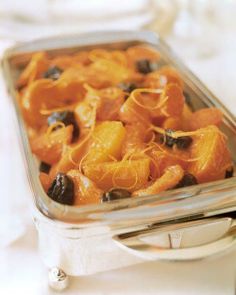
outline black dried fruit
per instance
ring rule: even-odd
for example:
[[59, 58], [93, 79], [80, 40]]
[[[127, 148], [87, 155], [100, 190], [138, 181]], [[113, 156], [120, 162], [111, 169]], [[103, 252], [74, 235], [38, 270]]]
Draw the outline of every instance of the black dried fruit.
[[135, 84], [131, 82], [122, 82], [118, 84], [118, 87], [124, 91], [125, 92], [130, 93], [137, 88], [136, 84]]
[[[49, 116], [47, 120], [49, 126], [57, 122], [61, 122], [64, 123], [65, 126], [72, 125], [73, 125], [73, 140], [75, 140], [79, 137], [80, 133], [80, 131], [79, 126], [78, 126], [73, 112], [69, 111], [64, 111], [60, 112], [54, 112]], [[61, 128], [59, 125], [52, 130], [55, 130], [59, 128]]]
[[75, 120], [74, 115], [74, 113], [69, 111], [64, 111], [60, 112], [54, 112], [48, 117], [47, 121], [49, 126], [57, 122], [61, 122], [65, 124], [65, 126], [72, 124]]
[[188, 136], [185, 136], [174, 138], [173, 135], [175, 131], [170, 129], [166, 129], [165, 131], [165, 135], [161, 135], [160, 137], [160, 141], [161, 143], [165, 143], [165, 145], [171, 148], [172, 147], [176, 144], [177, 148], [180, 149], [185, 149], [189, 147], [192, 142], [192, 138]]
[[231, 168], [226, 170], [225, 175], [226, 180], [228, 178], [234, 177], [233, 176], [234, 172], [234, 168], [232, 166]]
[[174, 131], [170, 129], [166, 129], [165, 131], [165, 135], [161, 135], [160, 138], [160, 142], [165, 144], [165, 145], [169, 147], [173, 147], [174, 144], [176, 144], [177, 140], [176, 138], [172, 137], [172, 135], [174, 132]]
[[47, 193], [50, 198], [55, 201], [59, 203], [69, 205], [73, 205], [74, 201], [74, 184], [73, 182], [66, 174], [62, 173], [58, 173], [49, 188]]
[[44, 173], [48, 174], [51, 168], [51, 165], [48, 164], [44, 162], [41, 162], [39, 167], [39, 171]]
[[178, 188], [190, 186], [198, 184], [197, 180], [195, 176], [189, 173], [185, 173], [183, 177], [180, 181], [176, 186], [175, 188]]
[[124, 189], [119, 188], [115, 188], [103, 194], [101, 201], [104, 202], [108, 202], [121, 199], [129, 198], [131, 197], [131, 193], [128, 191]]
[[147, 74], [154, 71], [157, 67], [157, 63], [154, 62], [150, 60], [146, 59], [141, 59], [136, 62], [136, 67], [137, 71], [143, 74]]
[[47, 79], [50, 79], [55, 80], [59, 79], [60, 75], [62, 74], [63, 70], [56, 66], [52, 66], [54, 67], [50, 67], [44, 74], [43, 77]]
[[188, 136], [184, 136], [182, 137], [178, 137], [176, 143], [178, 149], [184, 149], [188, 148], [191, 144], [192, 142], [192, 138]]

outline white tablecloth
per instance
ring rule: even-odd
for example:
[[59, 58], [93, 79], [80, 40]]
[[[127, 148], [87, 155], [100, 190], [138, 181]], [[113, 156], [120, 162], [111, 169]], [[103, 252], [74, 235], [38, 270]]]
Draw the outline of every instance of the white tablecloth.
[[[36, 295], [55, 294], [47, 286], [47, 273], [37, 253], [37, 235], [31, 219], [29, 207], [30, 195], [12, 119], [11, 107], [8, 102], [1, 78], [0, 83], [0, 176], [1, 183], [0, 188], [1, 198], [0, 217], [0, 294], [7, 295], [25, 294]], [[201, 294], [228, 295], [235, 294], [235, 288], [236, 250], [219, 257], [213, 257], [209, 260], [184, 263], [174, 263], [154, 262], [91, 276], [72, 279], [69, 289], [62, 294], [157, 294], [163, 295], [167, 294], [196, 295]], [[236, 70], [236, 42], [234, 34], [226, 34], [224, 42], [220, 41], [215, 55], [207, 58], [196, 55], [194, 45], [180, 42], [170, 37], [169, 41], [190, 67], [227, 106], [236, 114], [235, 92]], [[0, 41], [0, 51], [12, 42]], [[184, 50], [184, 46], [188, 46], [188, 50]]]

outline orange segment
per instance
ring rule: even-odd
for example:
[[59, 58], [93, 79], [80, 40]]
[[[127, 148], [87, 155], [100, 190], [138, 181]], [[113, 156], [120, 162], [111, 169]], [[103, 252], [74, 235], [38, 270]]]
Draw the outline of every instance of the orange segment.
[[216, 108], [203, 108], [205, 109], [201, 109], [193, 113], [192, 114], [189, 118], [189, 129], [191, 130], [195, 130], [206, 127], [210, 125], [214, 125], [219, 126], [223, 119], [223, 116], [222, 111]]
[[101, 121], [112, 120], [118, 120], [119, 118], [119, 110], [124, 102], [124, 95], [122, 90], [118, 88], [112, 87], [109, 88], [106, 88], [100, 91], [99, 95], [100, 93], [101, 102], [97, 110], [97, 120]]
[[88, 134], [83, 134], [85, 135], [82, 135], [77, 143], [66, 147], [59, 161], [51, 167], [50, 172], [49, 174], [51, 179], [54, 179], [57, 173], [61, 172], [65, 173], [72, 169], [80, 167], [79, 166], [79, 164], [82, 159], [86, 153], [87, 151], [88, 141], [84, 140], [86, 139]]
[[[126, 123], [130, 123], [131, 124], [134, 122], [141, 122], [144, 124], [150, 121], [150, 115], [148, 110], [146, 109], [145, 109], [134, 101], [132, 96], [129, 96], [128, 98], [121, 107], [119, 112], [120, 120]], [[139, 98], [139, 102], [140, 104], [144, 104], [144, 102], [141, 96]]]
[[161, 95], [165, 97], [168, 97], [168, 99], [166, 103], [164, 108], [162, 109], [162, 113], [167, 116], [179, 116], [181, 115], [183, 110], [184, 104], [185, 99], [181, 87], [176, 84], [168, 84], [164, 89], [163, 93]]
[[37, 79], [42, 78], [44, 71], [45, 73], [49, 66], [49, 61], [47, 56], [45, 52], [38, 52], [33, 55], [29, 63], [22, 73], [21, 74], [17, 83], [18, 86], [23, 86]]
[[152, 88], [162, 88], [171, 83], [176, 84], [182, 89], [184, 88], [183, 82], [178, 72], [173, 68], [169, 66], [165, 66], [160, 69], [161, 70], [155, 71], [146, 75], [144, 83], [144, 86]]
[[149, 167], [150, 163], [150, 159], [144, 158], [146, 159], [134, 160], [129, 160], [118, 162], [106, 162], [104, 163], [84, 166], [84, 173], [87, 177], [95, 182], [101, 189], [105, 190], [109, 190], [115, 187], [122, 188], [132, 191], [136, 190], [142, 187], [147, 183], [150, 172], [150, 168]]
[[151, 117], [156, 117], [161, 115], [162, 108], [168, 103], [168, 99], [166, 95], [164, 95], [164, 91], [158, 89], [154, 89], [140, 88], [132, 91], [129, 97], [122, 106], [120, 110], [120, 117], [122, 121], [132, 124], [133, 123], [139, 122], [143, 124], [147, 125], [151, 122]]
[[52, 59], [50, 63], [52, 67], [55, 66], [59, 67], [59, 68], [64, 70], [69, 67], [73, 65], [73, 60], [70, 56], [64, 55], [60, 55], [62, 56], [56, 57], [53, 59]]
[[[131, 69], [113, 60], [100, 58], [102, 59], [95, 60], [89, 67], [89, 73], [93, 73], [94, 77], [93, 79], [97, 79], [107, 83], [107, 85], [115, 86], [119, 83], [124, 80], [127, 80], [130, 76], [132, 72]], [[88, 83], [90, 83], [89, 79], [88, 81], [87, 79]]]
[[68, 67], [76, 66], [79, 64], [84, 65], [88, 65], [90, 62], [88, 58], [88, 52], [84, 51], [80, 51], [72, 56], [65, 55], [61, 55], [52, 59], [50, 62], [51, 66], [56, 66], [64, 70], [65, 69], [70, 68]]
[[177, 84], [182, 90], [184, 86], [183, 80], [182, 80], [180, 75], [176, 69], [170, 66], [163, 66], [158, 72], [161, 78], [161, 79], [166, 78], [167, 82], [167, 84], [174, 83], [172, 84]]
[[162, 125], [162, 128], [167, 129], [178, 130], [182, 130], [182, 121], [180, 117], [169, 117], [167, 118], [166, 118]]
[[93, 182], [82, 174], [77, 170], [71, 170], [66, 174], [70, 177], [71, 177], [74, 183], [74, 190], [75, 196], [74, 205], [77, 206], [89, 204], [93, 204], [100, 203], [100, 199], [102, 195], [103, 191], [96, 187], [96, 186]]
[[49, 134], [45, 133], [33, 139], [31, 139], [31, 143], [30, 141], [32, 151], [40, 160], [49, 164], [53, 164], [55, 163], [60, 159], [64, 145], [66, 145], [70, 143], [72, 138], [73, 127], [74, 126], [70, 125], [69, 126], [58, 129], [54, 131]]
[[57, 81], [53, 81], [49, 79], [39, 79], [33, 82], [27, 87], [22, 96], [21, 101], [21, 105], [24, 117], [26, 121], [30, 126], [34, 128], [38, 128], [46, 123], [46, 117], [43, 112], [53, 109], [59, 109], [62, 107], [68, 106], [68, 104], [73, 103], [78, 100], [80, 100], [83, 94], [83, 89], [81, 85], [78, 81], [68, 80], [69, 78], [65, 78], [65, 71]]
[[99, 102], [97, 99], [96, 101], [86, 100], [84, 99], [83, 101], [79, 102], [76, 106], [74, 111], [76, 120], [80, 128], [86, 128], [91, 127], [94, 125], [96, 117], [95, 116], [94, 112], [97, 107], [98, 104], [99, 106]]
[[156, 178], [161, 176], [168, 167], [178, 165], [185, 169], [188, 167], [188, 162], [185, 160], [187, 160], [189, 155], [186, 152], [182, 151], [177, 154], [179, 155], [174, 154], [174, 153], [169, 151], [165, 152], [166, 151], [157, 150], [153, 149], [149, 154], [152, 160], [151, 163], [151, 174], [153, 179], [157, 179]]
[[136, 191], [133, 194], [133, 196], [143, 196], [157, 194], [163, 191], [174, 188], [177, 185], [184, 175], [184, 170], [178, 165], [174, 166], [172, 166], [167, 168], [162, 176], [155, 181], [154, 183], [147, 187], [147, 188]]
[[124, 140], [122, 148], [122, 155], [129, 154], [133, 153], [131, 152], [139, 151], [143, 150], [145, 147], [144, 140], [145, 142], [146, 133], [147, 133], [144, 125], [140, 123], [137, 122], [136, 124], [128, 125], [125, 126], [126, 132], [125, 140]]
[[189, 164], [188, 171], [196, 177], [199, 183], [207, 182], [217, 180], [224, 179], [226, 169], [232, 166], [232, 162], [229, 151], [227, 147], [226, 137], [221, 132], [217, 127], [212, 125], [205, 128], [200, 129], [198, 135], [193, 137], [194, 140], [191, 146], [191, 157], [197, 160]]
[[22, 97], [21, 101], [21, 105], [24, 117], [27, 123], [32, 127], [37, 128], [41, 126], [46, 123], [46, 116], [41, 114], [40, 111], [43, 107], [43, 106], [47, 106], [47, 108], [53, 108], [58, 107], [58, 101], [52, 98], [58, 97], [59, 93], [53, 81], [46, 79], [41, 79], [35, 81], [28, 86], [25, 92]]
[[122, 146], [125, 136], [125, 129], [122, 123], [117, 121], [104, 121], [96, 126], [92, 135], [92, 142], [89, 148], [89, 151], [85, 159], [84, 164], [95, 163], [99, 163], [109, 161], [113, 158], [119, 159], [121, 156], [121, 152]]

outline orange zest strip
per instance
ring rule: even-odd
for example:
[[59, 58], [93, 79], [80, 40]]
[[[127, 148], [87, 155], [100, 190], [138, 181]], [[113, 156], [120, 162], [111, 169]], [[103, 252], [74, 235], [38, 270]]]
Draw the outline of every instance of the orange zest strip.
[[144, 109], [151, 110], [153, 110], [161, 108], [165, 103], [168, 99], [168, 97], [167, 96], [160, 99], [155, 106], [151, 107], [143, 104], [138, 101], [138, 96], [143, 93], [160, 94], [164, 91], [161, 89], [155, 89], [143, 88], [139, 88], [134, 90], [133, 90], [130, 95], [130, 97], [136, 104]]

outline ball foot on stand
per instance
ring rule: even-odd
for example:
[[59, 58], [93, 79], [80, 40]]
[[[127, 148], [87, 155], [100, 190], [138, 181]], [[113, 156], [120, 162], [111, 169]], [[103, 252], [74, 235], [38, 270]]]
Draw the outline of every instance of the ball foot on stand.
[[48, 275], [49, 286], [53, 289], [57, 291], [61, 291], [68, 287], [69, 279], [67, 275], [64, 271], [57, 267], [54, 267], [50, 269]]

